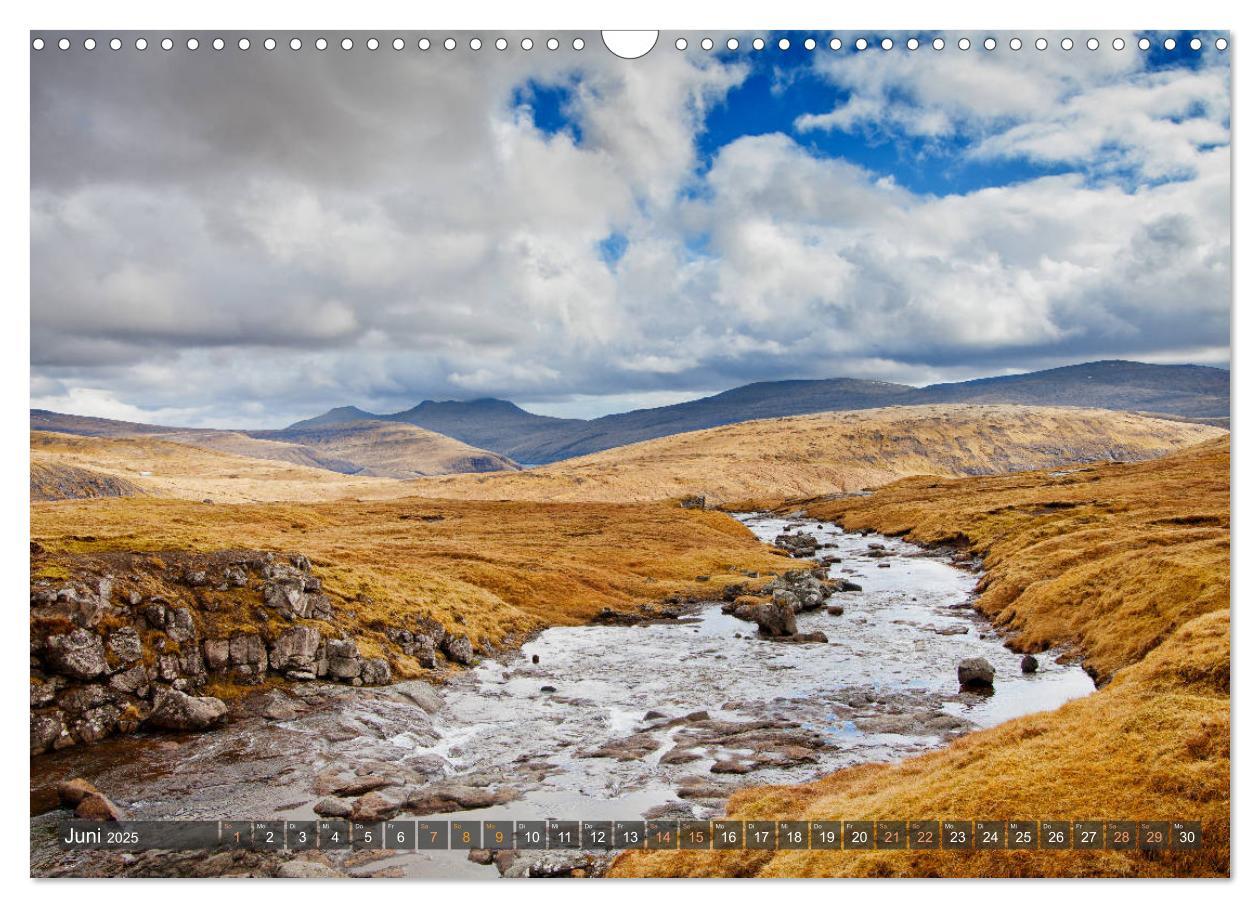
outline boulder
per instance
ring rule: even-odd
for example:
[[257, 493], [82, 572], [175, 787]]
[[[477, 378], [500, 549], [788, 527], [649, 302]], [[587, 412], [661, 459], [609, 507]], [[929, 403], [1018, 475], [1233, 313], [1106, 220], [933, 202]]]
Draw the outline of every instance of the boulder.
[[1035, 656], [1026, 653], [1021, 660], [1021, 671], [1026, 674], [1031, 674], [1036, 673], [1039, 667], [1039, 663]]
[[203, 644], [205, 663], [208, 668], [213, 671], [222, 671], [228, 666], [230, 655], [230, 647], [228, 639], [206, 639]]
[[101, 793], [93, 784], [80, 777], [60, 782], [57, 787], [58, 796], [62, 805], [68, 807], [75, 807], [88, 796]]
[[135, 628], [128, 626], [120, 629], [108, 637], [106, 644], [108, 651], [124, 664], [130, 664], [136, 662], [142, 658], [143, 652], [142, 642]]
[[350, 816], [352, 809], [351, 801], [337, 797], [326, 797], [315, 804], [313, 810], [318, 816], [342, 818]]
[[448, 636], [442, 646], [443, 651], [450, 660], [462, 665], [470, 665], [473, 660], [473, 650], [471, 642], [467, 635]]
[[82, 628], [76, 628], [72, 633], [51, 636], [47, 640], [45, 654], [46, 663], [54, 671], [79, 680], [90, 680], [105, 674], [109, 669], [102, 640], [98, 635]]
[[976, 657], [963, 660], [957, 666], [957, 676], [960, 684], [963, 688], [974, 689], [992, 689], [995, 672], [994, 668], [985, 658]]
[[79, 802], [74, 811], [76, 818], [99, 822], [117, 822], [125, 818], [125, 814], [103, 794], [97, 792], [88, 795]]
[[703, 495], [690, 495], [683, 497], [680, 501], [680, 506], [684, 509], [695, 509], [704, 510], [706, 507], [706, 497]]
[[361, 662], [361, 679], [365, 685], [381, 685], [388, 684], [391, 679], [391, 670], [388, 662], [382, 658], [369, 658]]
[[396, 685], [393, 690], [407, 699], [426, 712], [432, 714], [440, 710], [443, 704], [441, 697], [432, 686], [421, 680], [409, 680]]
[[154, 699], [153, 710], [147, 721], [151, 726], [164, 729], [183, 731], [202, 730], [218, 723], [226, 717], [228, 710], [223, 701], [213, 697], [195, 697], [176, 690], [167, 688], [159, 691]]
[[192, 639], [196, 636], [196, 629], [191, 611], [186, 606], [170, 610], [166, 631], [171, 638], [178, 643], [182, 643]]
[[409, 642], [402, 645], [403, 652], [417, 660], [421, 667], [431, 669], [436, 666], [436, 649], [433, 639], [423, 634], [414, 634]]
[[353, 640], [346, 639], [328, 641], [326, 648], [326, 656], [328, 664], [327, 674], [334, 679], [348, 681], [359, 678], [362, 670], [362, 662], [360, 658], [357, 645]]
[[248, 676], [265, 674], [268, 663], [268, 657], [266, 648], [260, 636], [256, 634], [240, 634], [229, 639], [229, 663], [235, 674]]
[[353, 822], [374, 823], [391, 819], [399, 813], [403, 806], [403, 796], [396, 790], [385, 789], [371, 792], [359, 797], [353, 802], [349, 816]]
[[269, 658], [271, 669], [281, 672], [314, 672], [321, 639], [319, 630], [313, 626], [299, 625], [288, 629], [278, 637], [272, 647]]
[[[778, 600], [765, 603], [758, 603], [744, 609], [748, 620], [755, 622], [761, 634], [767, 637], [789, 637], [797, 634], [795, 613], [788, 603]], [[737, 612], [737, 616], [745, 617]]]

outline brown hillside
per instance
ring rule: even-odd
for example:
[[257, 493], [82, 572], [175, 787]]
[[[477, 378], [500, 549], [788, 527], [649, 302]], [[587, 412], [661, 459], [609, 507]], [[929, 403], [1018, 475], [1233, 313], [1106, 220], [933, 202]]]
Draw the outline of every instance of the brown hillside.
[[729, 802], [729, 815], [744, 818], [906, 819], [914, 817], [1005, 819], [1189, 819], [1203, 822], [1205, 848], [1196, 852], [1150, 854], [1111, 851], [873, 852], [666, 852], [625, 854], [615, 865], [613, 875], [904, 876], [1121, 876], [1226, 875], [1230, 872], [1229, 446], [1224, 438], [1157, 461], [954, 481], [913, 478], [866, 497], [805, 504], [809, 514], [928, 542], [952, 541], [984, 557], [986, 571], [978, 606], [1017, 634], [1015, 640], [1028, 649], [1060, 643], [1077, 647], [1097, 674], [1110, 680], [1101, 691], [1049, 713], [1034, 714], [960, 739], [942, 750], [906, 762], [853, 767], [806, 785], [745, 789]]
[[1103, 459], [1146, 460], [1222, 434], [1220, 429], [1102, 410], [991, 405], [934, 405], [820, 414], [752, 421], [656, 439], [517, 473], [482, 476], [456, 476], [416, 481], [411, 489], [418, 494], [437, 497], [555, 501], [649, 501], [702, 493], [715, 503], [761, 498], [803, 497], [877, 487], [906, 476], [924, 474], [956, 476], [1009, 472]]
[[[363, 468], [359, 475], [404, 479], [458, 473], [481, 473], [518, 470], [517, 465], [508, 458], [461, 442], [447, 436], [405, 423], [378, 421], [358, 421], [313, 427], [300, 431], [286, 430], [281, 437], [289, 443], [295, 442], [324, 456], [359, 465]], [[268, 444], [276, 442], [253, 439]]]
[[395, 480], [351, 477], [326, 470], [273, 460], [246, 457], [150, 437], [111, 438], [31, 432], [31, 469], [83, 469], [124, 482], [140, 490], [131, 494], [223, 502], [291, 500], [328, 500], [368, 492], [385, 493], [402, 488]]
[[50, 463], [32, 463], [30, 469], [30, 501], [53, 501], [57, 500], [130, 496], [143, 494], [143, 489], [128, 480], [86, 469]]

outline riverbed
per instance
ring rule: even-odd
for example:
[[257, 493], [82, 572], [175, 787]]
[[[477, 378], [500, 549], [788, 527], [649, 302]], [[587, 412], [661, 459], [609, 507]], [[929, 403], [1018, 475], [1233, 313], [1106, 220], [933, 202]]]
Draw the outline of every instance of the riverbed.
[[[965, 732], [1059, 705], [1094, 690], [1084, 670], [1054, 653], [1038, 654], [1039, 669], [1028, 675], [996, 631], [970, 607], [978, 574], [954, 564], [947, 552], [930, 552], [897, 539], [844, 532], [836, 526], [751, 514], [738, 517], [767, 543], [790, 527], [813, 534], [833, 576], [861, 588], [833, 595], [823, 608], [798, 615], [800, 633], [823, 632], [827, 643], [792, 643], [758, 638], [755, 625], [724, 614], [719, 603], [697, 603], [676, 619], [629, 626], [549, 628], [509, 655], [483, 661], [439, 689], [440, 700], [409, 697], [400, 688], [352, 689], [317, 683], [259, 696], [223, 729], [200, 735], [126, 738], [32, 759], [33, 861], [41, 872], [84, 871], [91, 857], [61, 858], [45, 840], [57, 816], [49, 792], [58, 780], [78, 775], [92, 779], [135, 819], [310, 819], [318, 801], [347, 780], [378, 779], [434, 809], [403, 811], [401, 818], [527, 820], [721, 816], [727, 795], [740, 786], [802, 782], [855, 763], [896, 760], [937, 746]], [[443, 877], [498, 876], [496, 868], [472, 863], [461, 850], [358, 858], [356, 872]], [[988, 695], [959, 691], [955, 667], [968, 657], [985, 657], [995, 668], [994, 690]], [[475, 809], [451, 811], [452, 797]]]

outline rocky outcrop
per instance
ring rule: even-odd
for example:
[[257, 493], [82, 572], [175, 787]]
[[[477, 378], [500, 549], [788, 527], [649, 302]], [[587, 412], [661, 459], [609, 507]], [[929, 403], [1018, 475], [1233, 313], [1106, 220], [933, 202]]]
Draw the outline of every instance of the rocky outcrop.
[[[51, 562], [64, 576], [66, 560], [73, 566], [69, 580], [44, 579], [51, 556], [39, 545], [32, 552], [30, 647], [30, 747], [33, 754], [96, 741], [143, 727], [188, 731], [211, 727], [223, 721], [228, 711], [220, 699], [201, 696], [206, 685], [217, 677], [252, 686], [275, 674], [293, 681], [329, 680], [355, 685], [387, 685], [395, 677], [388, 654], [362, 654], [358, 641], [337, 631], [331, 602], [305, 555], [249, 551], [206, 553], [106, 553]], [[411, 630], [388, 634], [399, 655], [409, 655], [425, 668], [437, 666], [440, 650], [453, 663], [470, 664], [474, 657], [473, 643], [465, 636], [449, 636], [439, 623], [424, 618]]]
[[794, 557], [801, 558], [813, 558], [818, 548], [818, 542], [815, 537], [802, 531], [794, 533], [784, 533], [775, 538], [774, 545], [785, 550]]

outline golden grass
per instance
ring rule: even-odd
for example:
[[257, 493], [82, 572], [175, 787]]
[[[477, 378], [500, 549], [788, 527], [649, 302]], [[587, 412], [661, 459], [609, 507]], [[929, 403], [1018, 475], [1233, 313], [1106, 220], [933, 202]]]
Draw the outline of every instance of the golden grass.
[[429, 477], [409, 484], [414, 493], [432, 497], [558, 501], [650, 501], [703, 493], [714, 504], [753, 498], [811, 496], [877, 487], [907, 476], [926, 474], [954, 476], [1009, 472], [1110, 458], [1128, 460], [1148, 459], [1220, 435], [1221, 429], [1103, 410], [995, 405], [937, 405], [816, 414], [746, 422], [651, 440], [516, 473]]
[[904, 762], [853, 767], [805, 785], [745, 789], [730, 800], [732, 817], [828, 819], [1186, 819], [1203, 821], [1205, 849], [1181, 853], [996, 851], [992, 852], [664, 852], [624, 854], [612, 875], [771, 876], [1226, 876], [1230, 870], [1229, 447], [1223, 439], [1151, 463], [1093, 466], [1067, 474], [1040, 473], [953, 481], [917, 479], [900, 482], [869, 497], [805, 504], [809, 514], [928, 542], [951, 541], [985, 555], [986, 574], [978, 606], [1016, 631], [1019, 644], [1033, 648], [1059, 643], [1077, 646], [1097, 673], [1110, 680], [1101, 691], [1051, 712], [1032, 715], [957, 740], [945, 749]]
[[[683, 509], [671, 503], [636, 505], [507, 503], [411, 499], [376, 502], [277, 503], [250, 505], [211, 505], [175, 500], [122, 498], [32, 504], [32, 537], [45, 547], [41, 568], [73, 560], [76, 555], [109, 552], [211, 551], [245, 549], [303, 553], [310, 557], [333, 603], [335, 626], [359, 637], [367, 649], [383, 644], [386, 625], [413, 627], [422, 615], [437, 619], [450, 631], [494, 646], [548, 626], [586, 623], [604, 607], [627, 609], [673, 596], [717, 597], [724, 585], [745, 578], [742, 571], [783, 571], [794, 563], [769, 552], [744, 526], [725, 514]], [[246, 623], [258, 603], [242, 599], [239, 612]], [[232, 617], [216, 614], [215, 623]]]
[[[30, 432], [32, 471], [42, 468], [73, 468], [87, 470], [126, 481], [151, 496], [231, 502], [298, 500], [331, 500], [364, 493], [402, 490], [397, 480], [354, 477], [285, 461], [238, 455], [151, 437], [105, 438], [36, 431]], [[274, 442], [258, 442], [262, 445], [281, 445]]]

